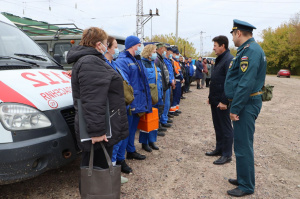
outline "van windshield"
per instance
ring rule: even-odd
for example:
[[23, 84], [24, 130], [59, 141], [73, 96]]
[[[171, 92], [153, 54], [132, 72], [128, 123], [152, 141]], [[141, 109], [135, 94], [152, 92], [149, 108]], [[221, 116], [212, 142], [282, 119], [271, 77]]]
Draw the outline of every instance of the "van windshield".
[[[51, 67], [58, 66], [55, 62], [51, 60], [45, 52], [33, 41], [24, 33], [16, 27], [0, 22], [0, 57], [10, 57], [14, 59], [0, 59], [0, 65], [4, 65], [4, 61], [6, 66], [11, 65], [23, 65], [23, 64], [27, 65], [33, 62], [37, 64], [31, 64], [45, 68], [46, 67]], [[19, 60], [28, 60], [26, 61], [21, 61]]]

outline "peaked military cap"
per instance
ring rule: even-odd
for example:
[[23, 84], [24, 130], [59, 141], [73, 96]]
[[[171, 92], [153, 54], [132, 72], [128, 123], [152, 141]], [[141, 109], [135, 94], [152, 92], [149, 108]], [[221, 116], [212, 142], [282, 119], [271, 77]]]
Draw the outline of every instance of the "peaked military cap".
[[157, 43], [156, 42], [156, 47], [159, 48], [163, 47], [167, 47], [165, 43], [161, 42]]
[[254, 31], [252, 30], [257, 28], [256, 27], [247, 22], [235, 19], [233, 21], [233, 27], [231, 32], [229, 33], [231, 33], [235, 30], [241, 30], [250, 32]]

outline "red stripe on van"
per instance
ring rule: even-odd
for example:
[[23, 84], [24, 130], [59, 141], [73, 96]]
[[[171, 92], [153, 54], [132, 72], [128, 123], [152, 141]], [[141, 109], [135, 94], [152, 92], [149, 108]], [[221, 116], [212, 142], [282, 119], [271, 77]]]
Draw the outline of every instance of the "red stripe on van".
[[2, 100], [4, 102], [12, 102], [25, 104], [36, 108], [36, 106], [30, 102], [30, 101], [20, 94], [10, 87], [6, 85], [6, 84], [1, 81], [0, 82], [0, 89], [1, 87], [0, 96], [0, 100]]

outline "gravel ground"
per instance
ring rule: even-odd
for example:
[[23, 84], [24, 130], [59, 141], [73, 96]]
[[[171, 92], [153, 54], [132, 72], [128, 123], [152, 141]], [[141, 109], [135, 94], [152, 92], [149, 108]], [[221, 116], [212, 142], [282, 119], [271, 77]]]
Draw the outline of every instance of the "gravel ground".
[[[180, 109], [183, 113], [174, 119], [173, 127], [168, 130], [165, 137], [158, 137], [157, 144], [161, 150], [148, 153], [142, 150], [136, 135], [136, 149], [147, 156], [146, 161], [130, 160], [125, 161], [134, 169], [132, 174], [122, 174], [130, 180], [121, 187], [122, 194], [121, 198], [131, 199], [142, 198], [148, 199], [177, 198], [183, 199], [198, 198], [213, 198], [217, 199], [230, 198], [225, 192], [235, 187], [226, 181], [235, 177], [235, 156], [232, 162], [221, 166], [212, 164], [216, 157], [208, 157], [204, 155], [205, 152], [214, 149], [215, 143], [215, 138], [210, 109], [206, 102], [209, 89], [197, 90], [194, 82], [191, 87], [192, 92], [185, 95], [188, 99], [182, 100]], [[256, 187], [255, 194], [243, 198], [280, 199], [293, 199], [300, 198], [300, 129], [299, 125], [300, 119], [299, 113], [300, 109], [299, 103], [300, 95], [300, 78], [278, 78], [274, 76], [267, 76], [266, 82], [275, 86], [273, 99], [269, 102], [264, 102], [262, 110], [256, 122], [256, 128], [254, 146], [255, 153]], [[59, 199], [80, 198], [78, 190], [79, 168], [79, 157], [76, 161], [59, 169], [49, 171], [33, 179], [13, 184], [0, 186], [0, 198], [25, 199], [23, 198]]]

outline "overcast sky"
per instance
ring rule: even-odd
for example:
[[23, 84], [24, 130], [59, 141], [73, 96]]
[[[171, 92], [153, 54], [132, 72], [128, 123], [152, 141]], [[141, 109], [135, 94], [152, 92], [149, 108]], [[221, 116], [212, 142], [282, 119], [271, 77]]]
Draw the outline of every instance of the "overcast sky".
[[[179, 21], [178, 36], [187, 39], [194, 44], [198, 52], [200, 48], [200, 32], [203, 31], [203, 52], [211, 52], [213, 47], [212, 38], [219, 35], [224, 35], [228, 37], [230, 42], [229, 46], [233, 46], [232, 38], [230, 32], [233, 25], [233, 19], [238, 19], [246, 21], [257, 27], [254, 31], [254, 39], [261, 40], [260, 35], [262, 30], [269, 27], [274, 28], [287, 21], [296, 14], [300, 12], [300, 0], [179, 0]], [[0, 0], [0, 12], [8, 12], [23, 17], [28, 17], [33, 19], [50, 23], [68, 23], [72, 22], [81, 28], [86, 28], [92, 26], [97, 26], [102, 28], [110, 34], [124, 36], [129, 36], [136, 32], [136, 10], [137, 0]], [[155, 14], [155, 9], [158, 8], [160, 16], [153, 17], [152, 22], [152, 34], [168, 34], [176, 31], [176, 0], [143, 0], [143, 7], [144, 14], [148, 14], [151, 8]], [[145, 26], [145, 36], [151, 36], [151, 20]]]

